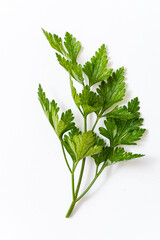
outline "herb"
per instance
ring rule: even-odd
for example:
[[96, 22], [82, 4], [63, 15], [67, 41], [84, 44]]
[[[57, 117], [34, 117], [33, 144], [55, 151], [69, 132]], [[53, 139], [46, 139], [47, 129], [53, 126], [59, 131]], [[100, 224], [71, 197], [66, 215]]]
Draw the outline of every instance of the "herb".
[[[140, 139], [145, 131], [145, 129], [141, 128], [143, 121], [140, 117], [139, 108], [139, 102], [137, 97], [128, 102], [127, 106], [119, 106], [115, 104], [121, 101], [125, 95], [124, 66], [115, 71], [112, 69], [107, 68], [107, 53], [105, 45], [102, 45], [91, 59], [91, 61], [86, 62], [83, 66], [77, 63], [77, 57], [81, 49], [81, 44], [70, 33], [66, 32], [64, 39], [64, 44], [61, 38], [54, 34], [49, 33], [42, 29], [51, 46], [56, 52], [56, 56], [59, 63], [69, 74], [70, 84], [72, 97], [84, 120], [84, 132], [80, 131], [73, 121], [74, 117], [71, 108], [59, 116], [59, 108], [55, 100], [49, 101], [40, 85], [39, 84], [38, 94], [39, 100], [46, 115], [49, 121], [60, 141], [64, 158], [71, 176], [72, 182], [72, 202], [66, 216], [69, 217], [76, 203], [87, 193], [104, 169], [108, 166], [118, 162], [144, 156], [141, 154], [133, 154], [130, 152], [126, 152], [124, 148], [123, 148], [118, 145], [135, 145], [136, 141]], [[95, 163], [95, 176], [85, 191], [79, 194], [80, 187], [82, 180], [86, 159], [90, 155]], [[90, 131], [87, 131], [87, 118], [90, 113], [95, 113], [96, 117], [96, 120]], [[102, 137], [98, 136], [93, 132], [100, 118], [104, 118], [104, 126], [98, 129]], [[75, 183], [75, 173], [78, 164], [81, 164], [81, 168], [77, 185]], [[82, 85], [82, 93], [77, 93], [73, 80], [75, 80]], [[92, 85], [99, 84], [95, 91], [91, 90]], [[87, 84], [85, 83], [84, 74], [87, 76], [88, 80]], [[72, 164], [70, 164], [66, 156], [70, 156]]]

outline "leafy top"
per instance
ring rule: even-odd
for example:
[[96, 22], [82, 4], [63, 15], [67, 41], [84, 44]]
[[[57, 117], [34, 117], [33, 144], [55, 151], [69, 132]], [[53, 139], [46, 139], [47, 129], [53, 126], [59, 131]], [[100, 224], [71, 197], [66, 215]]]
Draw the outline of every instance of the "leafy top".
[[66, 32], [65, 36], [65, 40], [64, 44], [68, 52], [68, 54], [70, 58], [70, 59], [72, 62], [76, 62], [77, 57], [79, 52], [80, 52], [81, 46], [81, 45], [79, 41], [78, 40], [77, 42], [75, 37], [73, 37], [73, 35], [67, 32]]
[[44, 34], [49, 42], [52, 48], [53, 48], [60, 53], [66, 56], [67, 56], [65, 49], [64, 49], [61, 37], [58, 37], [58, 35], [54, 34], [53, 35], [50, 33], [46, 31], [42, 28], [42, 30]]

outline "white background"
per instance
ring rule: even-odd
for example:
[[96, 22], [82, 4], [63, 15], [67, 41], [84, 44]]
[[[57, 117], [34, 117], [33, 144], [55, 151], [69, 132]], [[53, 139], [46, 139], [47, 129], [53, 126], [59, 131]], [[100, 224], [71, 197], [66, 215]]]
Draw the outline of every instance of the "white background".
[[[158, 0], [136, 0], [132, 1], [120, 0], [77, 1], [73, 0], [59, 1], [52, 0], [38, 1], [30, 0], [26, 1], [20, 0], [1, 0], [0, 5], [0, 98], [1, 107], [0, 128], [1, 147], [0, 154], [0, 240], [61, 240], [68, 239], [87, 240], [91, 239], [112, 240], [160, 240], [159, 226], [160, 222], [160, 147], [159, 143], [160, 129], [160, 110], [159, 106], [160, 100], [160, 76], [159, 72], [160, 64], [160, 6]], [[58, 140], [43, 112], [37, 98], [38, 83], [41, 83], [48, 97], [56, 99], [63, 112], [68, 108], [73, 108], [77, 124], [82, 130], [82, 121], [71, 98], [68, 75], [57, 62], [54, 52], [43, 35], [41, 27], [63, 37], [67, 30], [82, 42], [83, 48], [79, 57], [80, 64], [86, 62], [104, 42], [107, 46], [110, 64], [115, 69], [125, 65], [126, 74], [127, 95], [123, 103], [134, 97], [138, 96], [141, 103], [141, 112], [144, 119], [144, 125], [148, 130], [137, 146], [131, 146], [126, 149], [139, 153], [145, 153], [145, 157], [112, 166], [105, 170], [92, 189], [77, 206], [71, 218], [66, 220], [65, 215], [71, 201], [70, 175], [66, 167]], [[89, 183], [94, 172], [94, 165], [88, 159], [81, 191]], [[89, 124], [93, 121], [93, 117], [89, 119]]]

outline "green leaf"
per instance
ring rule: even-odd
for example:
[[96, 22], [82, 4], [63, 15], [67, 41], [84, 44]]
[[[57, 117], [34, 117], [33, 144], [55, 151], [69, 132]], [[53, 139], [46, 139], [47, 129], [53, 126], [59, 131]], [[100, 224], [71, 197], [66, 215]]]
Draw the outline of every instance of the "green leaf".
[[116, 125], [117, 126], [116, 135], [114, 139], [114, 144], [117, 145], [121, 144], [132, 145], [136, 145], [135, 141], [140, 140], [141, 137], [145, 131], [146, 130], [139, 127], [143, 124], [143, 119], [141, 118], [136, 118], [134, 119], [133, 119], [125, 121], [117, 119], [115, 119]]
[[95, 143], [96, 145], [104, 147], [106, 144], [105, 140], [101, 138], [97, 135], [96, 136], [96, 142]]
[[39, 100], [46, 115], [49, 121], [56, 133], [59, 138], [61, 139], [63, 134], [68, 131], [75, 127], [75, 123], [73, 121], [74, 118], [71, 110], [70, 109], [68, 110], [64, 113], [62, 113], [60, 121], [58, 115], [59, 107], [57, 107], [57, 104], [53, 99], [52, 102], [50, 102], [47, 97], [46, 99], [45, 93], [42, 88], [40, 84], [39, 86], [38, 93]]
[[102, 148], [102, 146], [100, 146], [94, 145], [96, 146], [91, 147], [84, 156], [85, 157], [92, 155], [92, 156], [100, 152], [101, 152]]
[[64, 145], [66, 149], [71, 156], [73, 160], [74, 161], [78, 161], [87, 156], [91, 155], [96, 154], [102, 150], [102, 146], [95, 145], [96, 141], [96, 137], [94, 133], [92, 131], [88, 131], [88, 132], [81, 134], [70, 136], [65, 135], [64, 138]]
[[49, 115], [50, 113], [50, 118], [52, 121], [52, 125], [55, 131], [56, 132], [57, 132], [57, 128], [59, 120], [58, 111], [59, 111], [59, 107], [57, 107], [57, 104], [53, 99], [52, 102], [48, 104], [50, 104], [50, 110]]
[[79, 52], [81, 48], [81, 45], [79, 41], [76, 41], [76, 38], [71, 35], [73, 34], [68, 33], [67, 31], [65, 35], [65, 40], [64, 44], [68, 52], [68, 54], [72, 62], [76, 62], [76, 59]]
[[105, 82], [103, 81], [97, 90], [97, 91], [103, 102], [103, 106], [101, 114], [103, 114], [109, 107], [118, 102], [122, 100], [125, 94], [125, 90], [124, 75], [124, 67], [121, 68], [117, 70], [118, 71], [112, 73], [112, 76], [109, 77], [107, 82]]
[[70, 73], [71, 69], [70, 71], [71, 67], [71, 63], [68, 59], [67, 61], [66, 58], [62, 57], [60, 54], [56, 53], [57, 61], [58, 59], [59, 64], [65, 68], [65, 70], [69, 72]]
[[79, 94], [79, 96], [81, 100], [81, 104], [84, 114], [84, 116], [86, 116], [91, 113], [94, 112], [95, 112], [101, 109], [101, 105], [102, 103], [100, 98], [95, 92], [91, 91], [89, 86], [87, 84], [85, 87], [84, 85], [84, 89], [83, 87], [82, 93]]
[[106, 122], [105, 120], [104, 123], [106, 128], [102, 127], [99, 128], [100, 134], [109, 139], [110, 141], [110, 146], [114, 145], [113, 144], [113, 142], [115, 137], [116, 131], [116, 126], [117, 128], [115, 120], [112, 118], [108, 118]]
[[97, 50], [99, 51], [94, 54], [96, 55], [91, 58], [91, 62], [86, 62], [83, 69], [84, 72], [87, 76], [89, 80], [89, 86], [91, 86], [96, 83], [104, 80], [108, 79], [108, 78], [111, 74], [112, 73], [112, 69], [107, 69], [107, 62], [108, 62], [107, 58], [107, 54], [105, 45], [104, 44]]
[[106, 128], [101, 127], [99, 130], [101, 134], [110, 140], [110, 146], [116, 146], [121, 144], [130, 145], [136, 145], [135, 141], [139, 140], [145, 131], [146, 130], [139, 127], [143, 124], [143, 119], [136, 116], [139, 116], [139, 111], [138, 113], [139, 107], [139, 103], [137, 98], [135, 98], [128, 103], [128, 110], [132, 115], [133, 113], [135, 117], [132, 119], [125, 120], [116, 118], [107, 118], [106, 122], [105, 120], [104, 123]]
[[74, 129], [75, 123], [73, 122], [74, 116], [73, 118], [73, 114], [71, 110], [71, 109], [67, 110], [64, 114], [64, 111], [61, 116], [61, 120], [58, 123], [57, 127], [56, 132], [59, 138], [62, 138], [62, 135], [66, 132], [72, 129], [73, 127]]
[[73, 151], [71, 142], [73, 141], [73, 137], [76, 135], [82, 134], [80, 130], [75, 126], [74, 126], [69, 133], [69, 136], [65, 135], [64, 134], [63, 143], [67, 151], [70, 155], [73, 161], [76, 161], [76, 156], [74, 151]]
[[80, 128], [78, 128], [75, 126], [74, 126], [69, 133], [70, 140], [71, 139], [73, 139], [73, 136], [76, 135], [82, 134], [82, 132], [78, 129]]
[[117, 162], [124, 161], [124, 160], [128, 160], [140, 157], [141, 157], [145, 156], [141, 154], [133, 154], [130, 152], [125, 152], [124, 148], [119, 147], [113, 148], [109, 147], [104, 147], [100, 153], [93, 156], [92, 157], [95, 161], [95, 162], [98, 167], [101, 162], [105, 163], [107, 167], [108, 166]]
[[42, 30], [44, 34], [49, 42], [52, 48], [53, 48], [60, 53], [66, 56], [67, 56], [65, 49], [64, 49], [61, 37], [58, 37], [58, 35], [54, 34], [53, 35], [50, 33], [46, 31], [42, 28]]
[[104, 115], [103, 116], [103, 117], [112, 118], [116, 118], [124, 120], [135, 118], [135, 114], [134, 114], [130, 112], [129, 111], [126, 106], [116, 106], [113, 110]]
[[65, 135], [63, 139], [63, 143], [65, 148], [71, 157], [74, 162], [76, 162], [77, 158], [76, 153], [75, 144], [73, 140], [73, 136], [71, 139], [69, 136]]
[[139, 102], [138, 97], [137, 97], [133, 99], [129, 102], [128, 103], [128, 111], [132, 113], [133, 115], [134, 113], [137, 118], [140, 116], [140, 113], [138, 112], [140, 108], [139, 106]]
[[71, 61], [67, 60], [59, 54], [56, 53], [57, 59], [61, 66], [63, 66], [75, 80], [82, 84], [83, 84], [84, 79], [82, 75], [82, 66], [80, 64], [69, 62]]
[[80, 64], [75, 63], [71, 63], [70, 68], [70, 73], [73, 78], [77, 81], [83, 85], [84, 83], [84, 79], [82, 73], [82, 65]]
[[125, 135], [125, 137], [123, 134], [123, 137], [120, 142], [120, 144], [131, 145], [136, 145], [135, 141], [136, 141], [140, 140], [145, 131], [145, 129], [140, 129], [130, 132], [128, 131]]
[[133, 154], [130, 152], [125, 152], [124, 148], [120, 148], [116, 147], [109, 156], [108, 158], [111, 163], [111, 164], [122, 161], [127, 160], [128, 160], [135, 158], [142, 157], [145, 155], [139, 154]]
[[70, 83], [72, 96], [75, 103], [78, 108], [79, 108], [79, 107], [81, 104], [81, 99], [79, 95], [78, 95], [74, 86], [73, 87], [73, 82], [70, 78]]
[[[99, 136], [95, 135], [96, 139], [95, 140], [95, 146], [90, 149], [87, 153], [87, 155], [92, 155], [92, 158], [95, 154], [96, 155], [100, 154], [102, 150], [106, 144], [107, 143], [103, 140], [105, 139], [100, 138]], [[97, 152], [98, 149], [98, 154]]]
[[59, 118], [58, 115], [59, 107], [57, 107], [57, 104], [53, 99], [51, 103], [50, 102], [46, 97], [45, 93], [42, 88], [40, 84], [39, 83], [38, 93], [38, 97], [45, 114], [47, 117], [50, 123], [54, 129], [54, 131], [58, 123]]
[[99, 166], [100, 163], [105, 162], [107, 161], [109, 153], [110, 153], [110, 147], [104, 147], [101, 152], [97, 154], [92, 156], [92, 157], [94, 160], [97, 166]]

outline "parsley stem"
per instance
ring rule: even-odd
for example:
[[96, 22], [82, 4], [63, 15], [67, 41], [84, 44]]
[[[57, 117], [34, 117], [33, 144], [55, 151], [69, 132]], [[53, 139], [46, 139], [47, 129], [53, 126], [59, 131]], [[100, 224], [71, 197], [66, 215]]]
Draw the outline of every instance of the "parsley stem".
[[82, 115], [83, 115], [83, 113], [81, 109], [80, 108], [79, 106], [78, 108], [79, 110]]
[[98, 177], [98, 174], [97, 177], [96, 175], [90, 184], [86, 189], [77, 199], [78, 202], [86, 193], [87, 193], [94, 183]]
[[72, 190], [73, 202], [75, 199], [74, 186], [74, 165], [73, 163], [73, 168], [71, 176], [72, 176]]
[[95, 128], [99, 119], [98, 120], [98, 116], [97, 118], [92, 129], [93, 132]]
[[63, 142], [61, 140], [61, 144], [63, 153], [65, 160], [65, 161], [70, 172], [71, 174], [72, 172], [72, 171], [69, 165], [65, 152]]
[[92, 130], [93, 132], [98, 122], [101, 117], [101, 115], [97, 115], [97, 118], [93, 126]]
[[81, 169], [78, 181], [78, 183], [76, 188], [75, 197], [77, 197], [81, 183], [84, 169], [85, 163], [85, 157], [82, 161]]
[[94, 178], [92, 181], [86, 189], [76, 200], [77, 201], [79, 201], [90, 189], [97, 179], [102, 172], [106, 166], [105, 162], [97, 174], [97, 170]]
[[66, 215], [66, 218], [69, 218], [71, 213], [72, 213], [74, 207], [76, 203], [77, 202], [73, 201], [72, 202]]
[[[88, 192], [99, 176], [107, 165], [105, 164], [107, 163], [104, 163], [99, 171], [100, 172], [97, 172], [98, 168], [96, 168], [96, 173], [94, 178], [90, 184], [82, 194], [77, 198], [77, 197], [76, 193], [75, 196], [72, 202], [66, 215], [66, 218], [69, 218], [73, 210], [76, 203], [77, 202]], [[80, 183], [79, 186], [80, 188]], [[83, 175], [83, 172], [82, 173]], [[81, 178], [82, 180], [82, 177]], [[78, 188], [78, 185], [77, 186]], [[76, 190], [77, 192], [77, 189]]]
[[[75, 195], [76, 199], [80, 188], [81, 183], [84, 170], [85, 162], [85, 158], [83, 158], [81, 168], [79, 177], [78, 182], [76, 189]], [[84, 132], [88, 131], [87, 130], [87, 117], [84, 117]]]
[[84, 116], [84, 132], [87, 132], [87, 116]]

